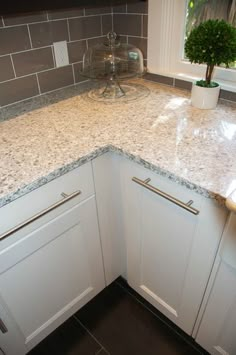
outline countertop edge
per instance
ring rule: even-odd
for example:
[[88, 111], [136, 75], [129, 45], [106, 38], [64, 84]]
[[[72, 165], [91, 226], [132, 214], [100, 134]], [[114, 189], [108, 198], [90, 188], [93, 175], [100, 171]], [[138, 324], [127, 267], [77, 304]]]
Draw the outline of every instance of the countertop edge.
[[0, 199], [0, 208], [33, 191], [36, 189], [57, 178], [100, 156], [105, 153], [110, 152], [116, 153], [131, 160], [148, 169], [164, 177], [166, 177], [170, 180], [180, 185], [184, 186], [193, 191], [203, 196], [214, 200], [221, 205], [225, 205], [225, 201], [226, 199], [222, 196], [199, 186], [183, 178], [177, 176], [169, 171], [163, 169], [145, 160], [140, 157], [126, 151], [113, 145], [106, 145], [106, 146], [98, 148], [84, 156], [53, 171], [47, 175], [39, 178], [31, 183], [25, 185], [19, 188], [15, 191], [1, 198]]

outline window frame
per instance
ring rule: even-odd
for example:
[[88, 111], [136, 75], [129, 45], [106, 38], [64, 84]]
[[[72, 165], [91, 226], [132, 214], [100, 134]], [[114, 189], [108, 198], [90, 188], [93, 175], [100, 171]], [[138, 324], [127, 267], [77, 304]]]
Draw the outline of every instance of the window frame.
[[[148, 71], [152, 73], [168, 76], [192, 82], [195, 80], [204, 79], [206, 65], [191, 64], [190, 62], [182, 59], [183, 54], [186, 13], [187, 0], [149, 0], [148, 19], [148, 48], [147, 63]], [[213, 80], [218, 82], [223, 89], [236, 92], [236, 70], [216, 67], [214, 73]]]

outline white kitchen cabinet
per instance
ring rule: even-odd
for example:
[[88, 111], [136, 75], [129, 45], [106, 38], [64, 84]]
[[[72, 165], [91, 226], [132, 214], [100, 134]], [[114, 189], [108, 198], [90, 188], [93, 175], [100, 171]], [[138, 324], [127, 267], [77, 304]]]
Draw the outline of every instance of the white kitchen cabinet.
[[7, 312], [6, 307], [2, 299], [0, 299], [0, 351], [0, 355], [16, 354], [20, 355], [24, 355], [26, 352], [26, 348], [24, 343], [24, 339], [22, 334], [18, 328], [14, 320], [11, 316], [9, 312]]
[[[20, 333], [27, 351], [33, 347], [92, 298], [105, 287], [103, 264], [97, 217], [97, 213], [93, 185], [91, 164], [63, 176], [61, 181], [64, 190], [59, 190], [56, 196], [73, 193], [73, 189], [82, 191], [78, 195], [41, 217], [1, 241], [0, 246], [0, 294], [6, 308]], [[60, 183], [56, 180], [44, 186], [41, 198], [44, 204], [51, 192], [55, 190], [54, 182], [59, 187]], [[6, 321], [6, 327], [9, 327], [9, 332], [1, 335], [3, 337], [7, 335], [14, 339], [15, 335], [14, 329]], [[39, 189], [28, 195], [28, 200], [32, 205], [36, 204], [34, 197], [41, 190]], [[6, 355], [20, 355], [6, 345], [6, 349], [2, 347]], [[80, 181], [74, 181], [73, 176], [75, 179], [78, 173]], [[22, 203], [19, 198], [19, 207]]]
[[103, 252], [104, 266], [106, 280], [106, 284], [109, 284], [121, 275], [126, 278], [126, 245], [124, 237], [123, 224], [123, 212], [121, 200], [120, 172], [122, 157], [111, 153], [106, 153], [94, 160], [92, 164], [93, 166], [94, 179], [96, 194], [96, 199], [98, 211], [99, 226]]
[[[121, 187], [124, 215], [124, 230], [127, 246], [127, 279], [129, 284], [139, 293], [158, 309], [187, 333], [192, 334], [194, 326], [221, 237], [227, 214], [226, 208], [221, 207], [212, 200], [204, 197], [166, 178], [156, 174], [136, 164], [123, 159], [121, 169]], [[186, 203], [193, 200], [191, 207], [199, 210], [199, 214], [195, 215], [150, 190], [146, 187], [141, 186], [132, 180], [133, 176], [144, 182], [149, 177], [148, 187], [153, 186]]]
[[236, 339], [235, 335], [236, 325], [236, 215], [232, 213], [225, 229], [221, 246], [215, 263], [210, 282], [209, 282], [211, 289], [209, 297], [206, 303], [206, 306], [197, 336], [196, 341], [212, 355], [236, 355]]

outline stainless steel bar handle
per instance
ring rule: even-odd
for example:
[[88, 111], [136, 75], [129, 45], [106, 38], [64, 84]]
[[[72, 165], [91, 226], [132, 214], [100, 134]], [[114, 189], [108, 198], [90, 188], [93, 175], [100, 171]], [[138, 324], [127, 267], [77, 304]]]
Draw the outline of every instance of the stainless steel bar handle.
[[0, 241], [8, 237], [12, 234], [27, 226], [28, 225], [33, 222], [50, 212], [60, 206], [72, 199], [81, 194], [81, 192], [82, 191], [78, 190], [73, 193], [69, 195], [67, 195], [64, 193], [60, 194], [63, 196], [63, 199], [57, 202], [40, 212], [36, 214], [30, 218], [18, 225], [7, 231], [1, 235], [0, 236]]
[[7, 333], [8, 331], [7, 327], [6, 326], [0, 317], [0, 329], [3, 334]]
[[143, 181], [135, 177], [133, 177], [132, 180], [133, 181], [138, 184], [151, 191], [168, 200], [180, 207], [195, 215], [197, 215], [201, 212], [200, 211], [192, 207], [191, 208], [191, 204], [194, 202], [191, 200], [189, 202], [185, 203], [162, 191], [149, 184], [150, 179], [147, 179]]

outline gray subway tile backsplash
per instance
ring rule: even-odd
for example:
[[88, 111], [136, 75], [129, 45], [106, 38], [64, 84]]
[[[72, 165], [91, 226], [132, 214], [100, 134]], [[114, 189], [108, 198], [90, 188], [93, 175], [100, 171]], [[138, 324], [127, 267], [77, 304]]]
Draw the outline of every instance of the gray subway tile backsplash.
[[0, 83], [0, 105], [3, 106], [19, 101], [38, 95], [39, 93], [36, 75], [32, 75], [20, 78]]
[[135, 15], [129, 14], [114, 14], [113, 17], [114, 31], [122, 35], [139, 36], [141, 36], [142, 27], [141, 22], [142, 24], [142, 15], [136, 14]]
[[88, 78], [80, 74], [80, 72], [82, 68], [82, 62], [78, 63], [73, 64], [74, 75], [75, 79], [75, 83], [78, 83], [83, 82], [87, 80], [88, 80]]
[[124, 5], [118, 5], [113, 7], [112, 9], [113, 13], [123, 13], [121, 14], [127, 13], [127, 6], [126, 4]]
[[[108, 31], [115, 30], [120, 36], [122, 42], [131, 43], [141, 48], [144, 55], [144, 63], [147, 64], [147, 43], [148, 17], [147, 12], [148, 2], [138, 2], [134, 4], [126, 4], [110, 7], [71, 8], [60, 10], [17, 15], [4, 17], [4, 22], [0, 16], [0, 105], [3, 106], [60, 88], [87, 80], [80, 73], [83, 58], [83, 54], [87, 47], [103, 42]], [[58, 68], [54, 68], [52, 44], [58, 41], [67, 41], [69, 60], [70, 65]], [[179, 87], [188, 89], [191, 83], [187, 83], [168, 77], [147, 73], [144, 78], [169, 85], [175, 85]], [[236, 101], [236, 93], [221, 90], [221, 98]]]
[[134, 37], [129, 37], [128, 35], [128, 43], [131, 44], [135, 45], [137, 47], [142, 51], [144, 59], [147, 59], [147, 40], [146, 38]]
[[21, 26], [1, 28], [0, 31], [0, 55], [3, 55], [12, 53], [26, 50], [31, 48], [29, 34], [28, 35], [28, 30], [26, 24]]
[[38, 74], [38, 79], [41, 91], [41, 93], [45, 93], [48, 92], [64, 87], [75, 84], [74, 83], [74, 79], [73, 74], [72, 65], [68, 65], [63, 67], [57, 68], [42, 72]]
[[149, 73], [146, 73], [144, 77], [145, 79], [156, 82], [161, 83], [167, 85], [173, 86], [174, 84], [174, 79], [171, 77], [169, 77], [161, 75]]
[[192, 86], [192, 82], [187, 81], [178, 79], [175, 79], [174, 84], [174, 86], [179, 88], [187, 90], [191, 90]]
[[142, 18], [142, 22], [143, 20], [142, 25], [142, 36], [144, 37], [148, 37], [148, 15], [143, 15]]
[[33, 47], [36, 48], [41, 47], [48, 46], [53, 44], [53, 42], [64, 41], [68, 41], [69, 39], [68, 29], [67, 22], [66, 20], [57, 20], [59, 21], [55, 21], [43, 22], [39, 23], [30, 25], [29, 26], [30, 33]]
[[112, 10], [111, 7], [107, 6], [105, 7], [101, 7], [95, 6], [97, 7], [89, 7], [85, 9], [85, 16], [91, 15], [106, 14], [111, 13]]
[[[0, 16], [0, 64], [1, 68], [0, 79], [0, 105], [2, 106], [50, 91], [87, 80], [80, 73], [84, 52], [86, 48], [104, 41], [107, 32], [115, 29], [123, 42], [130, 42], [142, 49], [146, 58], [147, 39], [142, 37], [146, 37], [147, 18], [146, 11], [146, 4], [138, 2], [128, 7], [124, 4], [112, 7], [108, 6], [104, 7], [97, 6], [84, 8], [80, 7], [10, 16], [4, 16], [4, 21]], [[66, 41], [70, 65], [54, 69], [53, 48], [53, 42]], [[127, 15], [127, 8], [130, 13]], [[132, 38], [128, 36], [136, 36]]]
[[12, 26], [22, 24], [27, 24], [37, 22], [47, 21], [47, 13], [45, 12], [40, 12], [36, 13], [33, 13], [17, 15], [11, 15], [5, 16], [3, 17], [5, 26]]
[[77, 62], [82, 61], [84, 52], [85, 52], [86, 48], [86, 40], [79, 40], [81, 41], [76, 41], [68, 43], [68, 49], [69, 61], [70, 63], [74, 63]]
[[69, 25], [70, 35], [71, 41], [89, 38], [94, 37], [101, 35], [101, 16], [92, 16], [88, 17], [83, 17], [69, 20]]
[[220, 98], [223, 99], [230, 101], [232, 101], [236, 102], [236, 92], [232, 92], [224, 90], [221, 89], [220, 94]]
[[71, 8], [69, 9], [57, 10], [49, 11], [48, 14], [49, 20], [62, 19], [75, 17], [79, 17], [84, 16], [84, 9], [82, 8]]
[[130, 3], [127, 4], [127, 12], [130, 13], [138, 13], [147, 14], [148, 12], [148, 2], [146, 1], [147, 2]]
[[12, 79], [13, 77], [14, 79], [14, 72], [11, 60], [10, 55], [5, 55], [7, 56], [0, 57], [0, 82]]
[[48, 69], [53, 68], [54, 66], [53, 56], [51, 47], [47, 47], [43, 48], [35, 49], [15, 54], [12, 55], [12, 57], [16, 74], [16, 76], [22, 76], [42, 71]]
[[113, 23], [112, 20], [112, 15], [110, 14], [106, 15], [102, 15], [101, 19], [102, 21], [102, 34], [105, 35], [109, 32], [112, 31], [112, 26], [113, 28], [112, 23]]

